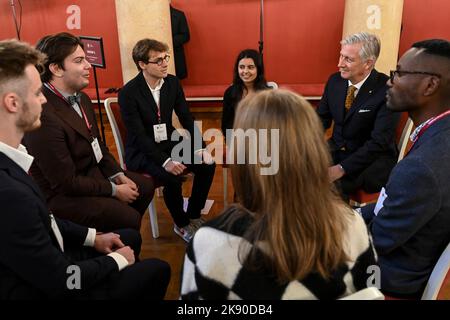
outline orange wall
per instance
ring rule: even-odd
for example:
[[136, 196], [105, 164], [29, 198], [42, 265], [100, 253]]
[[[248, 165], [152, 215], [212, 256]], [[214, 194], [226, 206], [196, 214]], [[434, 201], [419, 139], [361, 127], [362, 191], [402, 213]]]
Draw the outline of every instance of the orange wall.
[[[122, 78], [116, 21], [116, 17], [115, 4], [114, 0], [21, 0], [23, 9], [22, 18], [22, 22], [21, 39], [30, 43], [35, 44], [43, 35], [65, 31], [78, 35], [103, 37], [106, 65], [107, 69], [97, 69], [97, 74], [100, 87], [106, 88], [113, 87], [120, 87], [122, 83]], [[0, 1], [0, 39], [17, 37], [12, 17], [11, 8], [8, 1]], [[70, 5], [78, 5], [81, 10], [80, 29], [69, 30], [66, 25], [66, 19], [72, 15], [65, 12]], [[19, 8], [18, 1], [16, 0], [16, 12], [19, 13]], [[93, 87], [93, 75], [90, 87]]]
[[[336, 71], [336, 67], [342, 28], [345, 0], [265, 0], [265, 59], [267, 79], [276, 81], [280, 84], [309, 85], [320, 95], [321, 87], [331, 73]], [[259, 0], [172, 0], [174, 7], [184, 11], [187, 17], [191, 32], [191, 40], [185, 46], [188, 64], [189, 77], [182, 82], [186, 87], [207, 85], [226, 86], [232, 81], [232, 70], [235, 57], [240, 50], [249, 47], [257, 48], [259, 37]], [[66, 31], [79, 35], [100, 36], [104, 39], [107, 70], [98, 69], [99, 85], [103, 88], [122, 86], [122, 82], [114, 0], [22, 0], [23, 12], [22, 40], [34, 43], [44, 34]], [[400, 46], [401, 54], [415, 41], [432, 37], [450, 38], [450, 23], [448, 17], [450, 10], [450, 0], [404, 0], [403, 27]], [[14, 28], [9, 1], [0, 1], [0, 39], [15, 37]], [[66, 9], [71, 3], [81, 7], [81, 30], [68, 30], [66, 26], [67, 13]]]

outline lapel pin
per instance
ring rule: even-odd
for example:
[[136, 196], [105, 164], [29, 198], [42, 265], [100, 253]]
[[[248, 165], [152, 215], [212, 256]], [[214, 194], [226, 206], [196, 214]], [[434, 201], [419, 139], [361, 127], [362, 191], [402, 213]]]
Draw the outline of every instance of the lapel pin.
[[370, 95], [372, 92], [372, 90], [370, 90], [369, 93]]

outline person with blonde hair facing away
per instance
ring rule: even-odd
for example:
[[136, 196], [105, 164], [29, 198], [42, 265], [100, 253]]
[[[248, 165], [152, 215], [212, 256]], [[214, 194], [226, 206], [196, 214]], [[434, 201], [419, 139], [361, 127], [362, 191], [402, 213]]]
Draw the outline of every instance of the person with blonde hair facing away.
[[183, 299], [336, 299], [367, 287], [370, 267], [376, 264], [375, 254], [363, 219], [339, 199], [328, 178], [328, 168], [331, 162], [321, 123], [312, 106], [303, 98], [294, 93], [283, 90], [269, 90], [260, 92], [243, 100], [238, 107], [239, 116], [234, 123], [235, 135], [238, 129], [246, 131], [267, 129], [268, 135], [278, 134], [279, 140], [276, 148], [272, 146], [270, 152], [279, 152], [279, 171], [271, 175], [261, 175], [261, 169], [267, 166], [259, 159], [256, 164], [249, 164], [252, 156], [244, 145], [231, 140], [231, 149], [234, 153], [233, 160], [245, 154], [245, 164], [231, 164], [233, 182], [239, 202], [231, 206], [220, 216], [204, 224], [197, 232], [187, 248], [183, 269], [181, 293]]

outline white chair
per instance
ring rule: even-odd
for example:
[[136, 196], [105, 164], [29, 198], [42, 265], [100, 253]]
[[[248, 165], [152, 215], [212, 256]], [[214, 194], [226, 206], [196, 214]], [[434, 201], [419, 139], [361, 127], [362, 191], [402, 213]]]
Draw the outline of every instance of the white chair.
[[352, 294], [344, 297], [338, 300], [384, 300], [384, 296], [381, 292], [380, 290], [375, 287], [369, 287], [364, 289], [363, 289]]
[[[120, 112], [120, 108], [117, 98], [107, 98], [104, 102], [105, 108], [109, 122], [110, 123], [114, 139], [116, 145], [119, 158], [120, 167], [125, 170], [126, 168], [124, 160], [124, 150], [123, 139], [126, 133], [126, 129], [122, 121]], [[149, 205], [148, 209], [150, 220], [151, 227], [153, 238], [159, 238], [159, 229], [157, 217], [157, 213], [155, 203], [155, 196], [153, 198]]]
[[269, 81], [268, 83], [267, 81], [267, 86], [268, 86], [273, 89], [277, 89], [279, 88], [277, 83], [273, 81]]
[[[441, 255], [432, 272], [428, 281], [425, 289], [422, 296], [421, 300], [436, 300], [440, 291], [444, 286], [444, 282], [448, 274], [450, 266], [450, 242], [444, 251]], [[450, 279], [447, 279], [447, 285], [450, 285]]]

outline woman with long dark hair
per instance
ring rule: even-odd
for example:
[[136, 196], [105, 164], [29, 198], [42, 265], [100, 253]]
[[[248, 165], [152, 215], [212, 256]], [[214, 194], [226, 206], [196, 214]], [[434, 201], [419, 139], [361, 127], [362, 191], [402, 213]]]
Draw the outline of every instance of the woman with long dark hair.
[[262, 90], [270, 88], [268, 87], [264, 74], [264, 67], [261, 55], [255, 49], [247, 49], [240, 52], [235, 62], [234, 69], [233, 84], [225, 91], [223, 99], [222, 128], [222, 132], [226, 137], [226, 129], [230, 129], [233, 127], [233, 123], [235, 116], [235, 110], [238, 104], [243, 98], [256, 92]]

